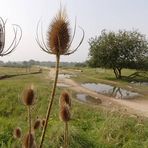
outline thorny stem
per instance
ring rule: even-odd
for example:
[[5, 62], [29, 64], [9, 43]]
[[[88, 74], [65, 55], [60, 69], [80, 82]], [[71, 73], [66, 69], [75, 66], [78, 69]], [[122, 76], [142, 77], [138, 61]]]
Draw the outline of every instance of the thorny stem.
[[28, 106], [28, 121], [29, 133], [29, 137], [28, 144], [28, 148], [30, 148], [30, 142], [31, 130], [31, 117], [30, 106]]
[[50, 99], [51, 98], [50, 102], [49, 102], [47, 111], [46, 116], [45, 122], [42, 132], [40, 144], [39, 148], [42, 148], [45, 135], [45, 133], [47, 128], [48, 120], [50, 115], [53, 102], [55, 94], [56, 88], [58, 78], [59, 68], [60, 56], [58, 53], [56, 56], [56, 72], [54, 82], [52, 91], [51, 95]]

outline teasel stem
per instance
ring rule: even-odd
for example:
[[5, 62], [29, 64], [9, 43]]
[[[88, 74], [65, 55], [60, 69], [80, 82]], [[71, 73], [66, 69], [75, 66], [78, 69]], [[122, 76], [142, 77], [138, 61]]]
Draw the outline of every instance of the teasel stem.
[[68, 122], [66, 120], [65, 124], [65, 128], [64, 139], [64, 148], [68, 148]]
[[51, 95], [50, 99], [51, 98], [50, 102], [49, 103], [46, 115], [45, 123], [42, 131], [41, 140], [39, 148], [42, 148], [44, 140], [45, 134], [47, 127], [48, 122], [51, 111], [52, 106], [55, 94], [56, 88], [58, 77], [59, 69], [60, 55], [61, 54], [57, 54], [56, 57], [56, 68], [55, 66], [56, 72], [54, 82], [52, 91]]
[[29, 137], [28, 144], [29, 148], [30, 148], [30, 142], [31, 130], [31, 115], [30, 106], [28, 106], [28, 121], [29, 133]]

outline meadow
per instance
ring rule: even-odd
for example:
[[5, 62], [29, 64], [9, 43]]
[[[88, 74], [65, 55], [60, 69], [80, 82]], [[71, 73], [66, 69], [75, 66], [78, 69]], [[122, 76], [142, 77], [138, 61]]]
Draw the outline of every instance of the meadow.
[[[69, 90], [72, 100], [72, 118], [69, 124], [69, 142], [70, 148], [148, 148], [148, 119], [144, 117], [134, 114], [130, 114], [126, 111], [121, 109], [114, 111], [100, 106], [79, 102], [75, 97], [75, 92]], [[17, 141], [13, 136], [13, 132], [16, 127], [21, 127], [23, 135], [27, 133], [27, 111], [21, 100], [21, 94], [24, 88], [32, 83], [35, 86], [37, 94], [37, 101], [31, 110], [33, 122], [38, 118], [43, 119], [45, 115], [49, 94], [50, 96], [53, 81], [48, 78], [48, 70], [43, 70], [42, 73], [30, 74], [28, 73], [26, 74], [26, 70], [21, 68], [0, 68], [1, 75], [6, 74], [14, 74], [15, 76], [8, 78], [0, 80], [0, 143], [0, 147], [4, 148], [21, 147], [21, 141]], [[63, 145], [63, 133], [64, 127], [63, 122], [60, 121], [59, 116], [59, 100], [60, 94], [63, 89], [58, 87], [57, 89], [55, 98], [49, 122], [47, 134], [45, 138], [44, 148], [57, 148]], [[126, 77], [122, 80], [116, 80], [111, 70], [99, 71], [95, 69], [85, 68], [80, 68], [79, 74], [75, 77], [73, 79], [78, 82], [100, 82], [104, 83], [117, 85], [121, 87], [129, 89], [127, 85], [131, 85]], [[133, 89], [143, 94], [145, 99], [147, 99], [148, 93], [147, 95], [148, 86], [135, 86]], [[123, 72], [123, 76], [128, 76], [137, 71], [133, 70], [128, 70], [126, 68]], [[41, 132], [39, 128], [36, 134], [36, 140], [38, 144]], [[145, 77], [136, 78], [144, 81], [147, 77], [147, 73]], [[38, 71], [38, 69], [33, 69], [33, 72]], [[76, 69], [69, 69], [70, 72]], [[24, 73], [25, 75], [18, 75]]]

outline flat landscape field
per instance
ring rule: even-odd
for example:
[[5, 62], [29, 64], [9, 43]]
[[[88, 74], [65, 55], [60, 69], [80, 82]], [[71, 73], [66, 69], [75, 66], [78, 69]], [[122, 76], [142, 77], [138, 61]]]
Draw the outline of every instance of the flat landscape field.
[[[59, 99], [60, 95], [63, 90], [68, 90], [72, 100], [71, 119], [69, 123], [69, 148], [148, 148], [148, 119], [142, 111], [130, 107], [120, 103], [122, 101], [131, 104], [142, 100], [148, 109], [148, 105], [144, 102], [148, 102], [148, 72], [138, 72], [135, 70], [124, 69], [122, 73], [123, 77], [120, 81], [115, 79], [112, 70], [85, 68], [61, 68], [59, 76], [59, 85], [56, 90], [56, 94], [51, 114], [51, 118], [49, 120], [47, 134], [45, 138], [44, 148], [58, 148], [63, 145], [63, 139], [64, 125], [59, 118]], [[21, 147], [21, 140], [16, 140], [13, 136], [13, 132], [16, 127], [20, 127], [22, 130], [22, 140], [27, 131], [28, 127], [27, 120], [27, 109], [23, 104], [21, 99], [23, 89], [29, 85], [33, 84], [36, 91], [37, 99], [31, 110], [32, 118], [32, 124], [37, 118], [44, 119], [50, 94], [53, 84], [52, 76], [54, 75], [53, 69], [43, 69], [39, 73], [39, 68], [35, 67], [31, 68], [29, 72], [24, 68], [16, 68], [0, 67], [0, 76], [9, 75], [12, 76], [0, 79], [0, 147], [4, 148]], [[129, 99], [120, 98], [115, 98], [109, 94], [100, 93], [89, 89], [83, 85], [87, 83], [92, 84], [105, 84], [111, 86], [118, 87], [122, 89], [140, 94]], [[39, 143], [41, 132], [41, 128], [36, 131], [35, 135], [37, 144]], [[78, 99], [79, 94], [89, 95], [93, 99]], [[105, 97], [110, 98], [110, 105], [102, 105]], [[98, 97], [101, 101], [98, 103], [94, 103], [95, 95], [99, 95], [104, 98]], [[63, 86], [59, 86], [62, 82]], [[79, 91], [76, 89], [80, 88]]]

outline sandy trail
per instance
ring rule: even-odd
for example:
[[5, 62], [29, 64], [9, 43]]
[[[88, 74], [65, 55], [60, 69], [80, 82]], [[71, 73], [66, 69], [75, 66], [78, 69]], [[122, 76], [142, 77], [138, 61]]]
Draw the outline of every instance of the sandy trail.
[[[63, 84], [68, 86], [67, 88], [79, 93], [84, 93], [95, 98], [96, 99], [100, 99], [102, 103], [100, 104], [106, 107], [112, 108], [114, 109], [118, 108], [123, 108], [134, 114], [142, 115], [143, 116], [148, 117], [148, 100], [140, 99], [127, 100], [119, 99], [114, 99], [116, 98], [106, 96], [93, 91], [82, 86], [80, 84], [69, 78], [62, 77], [61, 79], [59, 76], [58, 81], [58, 83]], [[54, 74], [55, 76], [54, 69], [51, 69], [49, 75], [49, 77], [53, 79]]]

